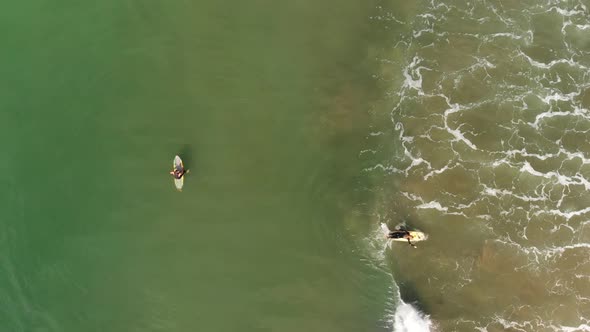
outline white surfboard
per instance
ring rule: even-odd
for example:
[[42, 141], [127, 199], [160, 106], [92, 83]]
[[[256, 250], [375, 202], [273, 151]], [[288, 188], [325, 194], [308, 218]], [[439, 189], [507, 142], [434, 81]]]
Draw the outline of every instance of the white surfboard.
[[[177, 170], [181, 171], [184, 170], [184, 166], [182, 161], [180, 157], [176, 155], [173, 161], [173, 170]], [[184, 181], [184, 176], [183, 176], [179, 179], [174, 178], [174, 183], [177, 190], [181, 191], [183, 187]]]
[[[412, 237], [411, 242], [417, 242], [426, 240], [428, 237], [425, 233], [418, 231], [409, 231], [409, 232]], [[385, 223], [381, 223], [380, 226], [385, 236], [387, 236], [392, 232]], [[388, 238], [388, 240], [395, 241], [403, 242], [407, 242], [407, 239], [401, 237], [399, 238]]]

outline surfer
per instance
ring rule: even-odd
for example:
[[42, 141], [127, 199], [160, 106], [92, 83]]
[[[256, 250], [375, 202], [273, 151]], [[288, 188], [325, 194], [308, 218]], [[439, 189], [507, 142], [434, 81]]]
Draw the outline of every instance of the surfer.
[[412, 247], [416, 248], [416, 246], [410, 241], [414, 238], [413, 237], [410, 232], [404, 229], [398, 229], [400, 230], [391, 231], [387, 234], [387, 238], [395, 239], [399, 239], [402, 238], [407, 239], [408, 242]]
[[171, 171], [170, 174], [174, 176], [175, 179], [181, 179], [186, 172], [184, 169], [174, 169], [174, 171]]

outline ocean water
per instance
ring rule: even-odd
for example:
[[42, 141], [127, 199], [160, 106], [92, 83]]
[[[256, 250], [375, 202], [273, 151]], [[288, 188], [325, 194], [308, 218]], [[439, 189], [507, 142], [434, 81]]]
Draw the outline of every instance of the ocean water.
[[[5, 3], [0, 8], [0, 40], [4, 40], [0, 68], [1, 193], [0, 212], [0, 331], [528, 331], [590, 331], [590, 168], [588, 139], [590, 128], [590, 4], [583, 1], [300, 1], [294, 2], [132, 1]], [[380, 223], [423, 230], [430, 236], [415, 249], [403, 243], [387, 243], [378, 227]], [[176, 192], [168, 172], [176, 153], [191, 170], [182, 193]]]
[[[364, 171], [384, 176], [374, 208], [374, 217], [393, 226], [401, 223], [428, 232], [431, 237], [414, 251], [396, 245], [388, 260], [403, 298], [428, 315], [428, 328], [394, 328], [401, 330], [480, 331], [590, 331], [590, 325], [590, 213], [590, 144], [590, 13], [587, 1], [418, 1], [389, 7], [383, 6], [380, 14], [372, 19], [397, 32], [388, 56], [378, 55], [384, 66], [377, 76], [384, 86], [390, 86], [387, 96], [373, 110], [373, 128], [361, 157], [377, 161]], [[397, 311], [407, 310], [403, 304]]]
[[[377, 11], [375, 3], [307, 2], [280, 3], [268, 1], [233, 3], [214, 1], [102, 1], [94, 3], [59, 2], [5, 3], [0, 7], [0, 38], [3, 42], [0, 99], [1, 164], [0, 249], [0, 331], [278, 331], [342, 331], [381, 330], [387, 326], [384, 310], [390, 298], [388, 275], [369, 264], [342, 220], [352, 220], [351, 211], [363, 211], [371, 195], [358, 189], [369, 185], [357, 156], [370, 119], [364, 109], [376, 87], [366, 55], [369, 45], [377, 42], [369, 16]], [[176, 192], [169, 172], [175, 154], [180, 154], [189, 170], [182, 193]]]

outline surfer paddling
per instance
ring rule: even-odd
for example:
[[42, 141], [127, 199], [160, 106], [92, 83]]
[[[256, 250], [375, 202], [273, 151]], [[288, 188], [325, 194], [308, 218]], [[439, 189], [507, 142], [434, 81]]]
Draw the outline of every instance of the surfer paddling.
[[412, 236], [410, 232], [404, 229], [400, 229], [400, 230], [391, 231], [390, 230], [386, 236], [390, 239], [407, 239], [408, 243], [413, 247], [416, 248], [416, 247], [411, 241], [414, 237]]
[[168, 173], [173, 176], [174, 180], [174, 184], [176, 188], [178, 191], [182, 191], [182, 190], [184, 183], [184, 175], [189, 172], [189, 170], [185, 168], [181, 158], [177, 155], [176, 155], [173, 160], [172, 169], [173, 170]]

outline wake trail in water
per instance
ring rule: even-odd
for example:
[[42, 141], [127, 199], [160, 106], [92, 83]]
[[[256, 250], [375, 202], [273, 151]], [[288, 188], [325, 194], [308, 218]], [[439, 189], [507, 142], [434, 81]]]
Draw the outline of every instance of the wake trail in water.
[[393, 332], [428, 332], [433, 330], [433, 324], [428, 315], [421, 312], [411, 304], [404, 302], [401, 295], [399, 287], [396, 282], [390, 268], [387, 263], [387, 252], [392, 249], [391, 242], [386, 239], [384, 235], [385, 230], [382, 226], [373, 230], [369, 236], [364, 239], [363, 248], [373, 269], [380, 271], [391, 282], [388, 291], [391, 296], [391, 299], [388, 304], [389, 308], [386, 313], [384, 320], [388, 328]]

